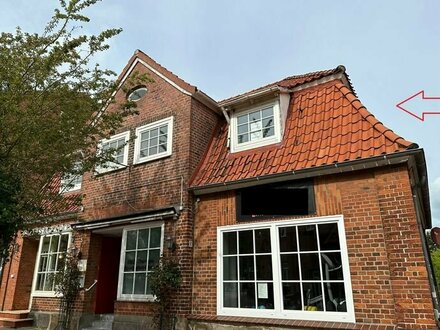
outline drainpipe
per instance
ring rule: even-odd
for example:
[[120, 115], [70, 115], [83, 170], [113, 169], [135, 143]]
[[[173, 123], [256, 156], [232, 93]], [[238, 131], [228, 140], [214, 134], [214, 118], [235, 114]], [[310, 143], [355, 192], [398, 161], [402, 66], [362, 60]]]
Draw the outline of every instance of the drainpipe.
[[231, 131], [230, 118], [228, 113], [225, 107], [221, 107], [221, 109], [225, 119], [226, 119], [228, 126], [227, 146], [228, 149], [230, 146], [230, 139]]
[[[15, 252], [16, 236], [15, 235], [13, 242], [13, 248], [11, 252], [9, 264], [8, 271], [4, 288], [4, 294], [2, 302], [2, 305], [0, 310], [4, 311], [4, 306], [7, 293], [7, 289], [8, 287], [11, 269], [12, 264], [13, 256]], [[5, 260], [2, 260], [2, 267], [0, 275], [0, 284], [3, 274], [4, 268], [3, 261]]]
[[416, 211], [416, 218], [418, 226], [419, 232], [422, 242], [422, 246], [425, 263], [428, 271], [428, 278], [430, 286], [431, 292], [431, 296], [434, 307], [434, 315], [436, 320], [437, 326], [440, 330], [439, 311], [439, 303], [437, 293], [436, 279], [433, 276], [433, 271], [429, 252], [427, 246], [424, 227], [422, 223], [422, 211], [420, 207], [420, 201], [418, 195], [418, 184], [414, 184], [416, 185], [412, 186], [413, 198]]

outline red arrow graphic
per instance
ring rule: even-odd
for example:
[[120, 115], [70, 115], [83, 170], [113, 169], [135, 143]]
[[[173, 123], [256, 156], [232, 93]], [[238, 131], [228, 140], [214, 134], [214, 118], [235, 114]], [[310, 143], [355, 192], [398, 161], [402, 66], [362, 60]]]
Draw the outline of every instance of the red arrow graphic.
[[[422, 90], [402, 101], [396, 105], [396, 107], [404, 111], [414, 117], [422, 121], [426, 120], [425, 119], [425, 115], [430, 114], [440, 114], [440, 97], [425, 97], [425, 95], [424, 90]], [[417, 115], [417, 113], [414, 109], [412, 112], [409, 108], [409, 104], [411, 100], [422, 101], [430, 101], [428, 102], [423, 102], [424, 106], [429, 104], [430, 108], [434, 106], [439, 109], [437, 110], [439, 111], [421, 111], [421, 115]], [[438, 102], [437, 103], [433, 102], [433, 100], [437, 100]], [[406, 103], [405, 107], [402, 106]]]

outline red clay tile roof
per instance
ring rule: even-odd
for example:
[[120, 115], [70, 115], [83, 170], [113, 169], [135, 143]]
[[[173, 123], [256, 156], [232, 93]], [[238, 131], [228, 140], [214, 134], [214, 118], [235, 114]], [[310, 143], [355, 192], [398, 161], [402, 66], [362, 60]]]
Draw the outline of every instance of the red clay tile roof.
[[[227, 147], [227, 137], [228, 131], [226, 121], [220, 126], [212, 141], [208, 151], [197, 173], [191, 183], [191, 187], [199, 187], [280, 173], [370, 157], [402, 151], [414, 147], [413, 143], [405, 140], [386, 127], [373, 116], [361, 103], [350, 89], [339, 80], [334, 80], [295, 92], [292, 95], [283, 139], [281, 143], [231, 154]], [[290, 87], [292, 77], [282, 80]], [[308, 75], [304, 75], [303, 82], [313, 78]], [[293, 78], [293, 84], [297, 83], [297, 78]]]
[[293, 88], [303, 84], [311, 82], [334, 74], [339, 73], [343, 73], [350, 85], [351, 90], [354, 92], [352, 87], [348, 76], [345, 72], [345, 67], [341, 65], [333, 69], [318, 71], [300, 75], [296, 75], [285, 78], [279, 81], [275, 82], [269, 84], [236, 96], [219, 101], [219, 105], [222, 106], [222, 105], [243, 97], [257, 93], [268, 88], [276, 86], [286, 88]]

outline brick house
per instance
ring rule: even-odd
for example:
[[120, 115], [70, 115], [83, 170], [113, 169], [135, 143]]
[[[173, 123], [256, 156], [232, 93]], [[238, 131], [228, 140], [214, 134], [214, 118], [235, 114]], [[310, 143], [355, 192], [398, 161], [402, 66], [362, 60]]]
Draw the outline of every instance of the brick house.
[[[394, 133], [377, 121], [357, 99], [344, 67], [291, 77], [238, 96], [218, 102], [176, 76], [138, 50], [119, 76], [123, 82], [136, 71], [148, 74], [154, 81], [134, 88], [127, 94], [120, 89], [115, 96], [118, 103], [128, 97], [137, 102], [139, 115], [127, 118], [122, 128], [108, 140], [100, 141], [99, 148], [123, 146], [110, 167], [78, 178], [66, 196], [84, 195], [82, 207], [74, 206], [61, 216], [55, 231], [41, 228], [41, 238], [17, 237], [17, 250], [2, 271], [0, 294], [0, 311], [30, 310], [36, 325], [52, 328], [56, 323], [59, 300], [54, 294], [50, 274], [56, 272], [58, 259], [70, 246], [80, 251], [85, 288], [77, 301], [75, 322], [82, 327], [98, 326], [99, 315], [110, 314], [113, 329], [148, 328], [154, 308], [147, 275], [162, 254], [177, 257], [182, 271], [183, 283], [172, 306], [177, 328], [208, 329], [231, 327], [345, 328], [356, 329], [436, 329], [435, 311], [437, 304], [431, 294], [435, 289], [429, 266], [423, 232], [430, 226], [430, 209], [423, 149]], [[11, 318], [26, 315], [18, 312], [2, 315]]]
[[431, 295], [435, 290], [430, 270], [423, 229], [431, 227], [425, 162], [422, 149], [392, 132], [376, 119], [358, 100], [344, 68], [340, 66], [333, 70], [291, 77], [220, 102], [224, 114], [202, 163], [192, 179], [190, 190], [195, 194], [197, 207], [195, 215], [193, 299], [191, 324], [213, 328], [219, 324], [275, 326], [298, 328], [403, 329], [436, 329], [435, 310], [437, 303]]

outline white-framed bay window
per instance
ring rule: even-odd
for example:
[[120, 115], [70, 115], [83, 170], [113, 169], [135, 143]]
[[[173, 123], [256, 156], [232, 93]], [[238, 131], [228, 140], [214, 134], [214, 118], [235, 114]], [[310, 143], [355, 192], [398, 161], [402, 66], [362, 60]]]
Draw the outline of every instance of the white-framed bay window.
[[71, 232], [65, 232], [63, 233], [57, 233], [41, 236], [40, 240], [34, 277], [32, 294], [33, 296], [54, 297], [55, 295], [55, 288], [54, 277], [64, 266], [64, 261], [70, 244]]
[[342, 216], [324, 217], [226, 226], [218, 228], [217, 237], [218, 241], [217, 276], [217, 315], [253, 317], [344, 322], [354, 322], [355, 318], [344, 226]]
[[148, 280], [148, 274], [158, 265], [162, 252], [163, 246], [164, 224], [159, 222], [153, 222], [147, 224], [132, 226], [123, 229], [118, 287], [118, 300], [153, 300], [153, 297]]
[[98, 144], [98, 152], [105, 152], [111, 150], [115, 150], [111, 157], [114, 159], [108, 161], [103, 165], [96, 168], [97, 173], [103, 173], [125, 167], [128, 163], [128, 158], [129, 146], [128, 144], [130, 136], [130, 132], [126, 131], [112, 136], [110, 138], [101, 140]]
[[172, 154], [173, 119], [173, 116], [136, 128], [136, 133], [134, 163], [140, 163], [149, 161], [169, 156]]
[[237, 152], [276, 143], [281, 142], [281, 129], [280, 125], [281, 121], [280, 116], [280, 105], [278, 100], [271, 102], [233, 113], [231, 117], [231, 152]]

